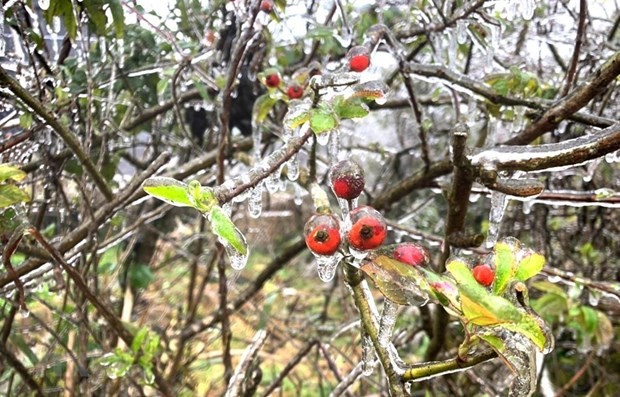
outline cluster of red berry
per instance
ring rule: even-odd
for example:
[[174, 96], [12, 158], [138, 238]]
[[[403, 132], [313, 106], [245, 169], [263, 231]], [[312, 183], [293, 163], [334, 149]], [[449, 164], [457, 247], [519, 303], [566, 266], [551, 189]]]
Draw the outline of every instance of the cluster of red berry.
[[[334, 216], [329, 214], [316, 214], [309, 219], [304, 229], [305, 239], [308, 248], [317, 255], [333, 255], [341, 248], [343, 236], [348, 245], [357, 251], [366, 251], [378, 248], [384, 243], [387, 233], [386, 223], [382, 215], [375, 209], [369, 206], [361, 206], [350, 211], [349, 215], [351, 227], [342, 237], [339, 220]], [[330, 171], [330, 178], [332, 190], [337, 197], [350, 202], [358, 197], [364, 189], [365, 182], [363, 170], [359, 164], [351, 160], [344, 160], [334, 165]], [[392, 255], [397, 260], [415, 266], [428, 263], [428, 252], [422, 247], [413, 243], [404, 243], [397, 246]]]

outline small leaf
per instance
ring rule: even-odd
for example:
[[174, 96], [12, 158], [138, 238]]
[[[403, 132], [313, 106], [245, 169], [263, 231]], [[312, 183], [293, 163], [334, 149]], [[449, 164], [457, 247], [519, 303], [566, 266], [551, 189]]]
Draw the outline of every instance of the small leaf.
[[262, 123], [278, 100], [277, 98], [269, 94], [264, 94], [256, 99], [254, 103], [253, 111], [253, 115], [254, 121], [258, 123]]
[[213, 233], [217, 235], [221, 239], [241, 255], [244, 256], [247, 254], [247, 243], [244, 236], [237, 228], [224, 211], [217, 204], [210, 209], [209, 217]]
[[129, 275], [129, 283], [132, 288], [139, 289], [146, 289], [153, 280], [154, 276], [149, 266], [142, 264], [139, 264], [130, 266]]
[[25, 112], [19, 118], [19, 126], [25, 129], [29, 129], [32, 126], [33, 122], [33, 117], [31, 113]]
[[337, 97], [339, 98], [334, 102], [334, 110], [340, 119], [345, 119], [360, 118], [364, 117], [369, 114], [369, 109], [367, 105], [357, 98], [353, 98], [345, 100], [341, 97]]
[[187, 189], [187, 196], [193, 207], [202, 212], [205, 213], [209, 212], [212, 207], [218, 203], [218, 202], [211, 188], [202, 186], [197, 180], [193, 180], [188, 183]]
[[495, 278], [493, 286], [493, 290], [495, 294], [500, 295], [504, 292], [509, 282], [510, 282], [517, 270], [516, 263], [515, 253], [517, 246], [515, 243], [501, 241], [503, 242], [498, 242], [494, 248]]
[[489, 345], [493, 350], [499, 354], [502, 354], [506, 349], [506, 345], [504, 341], [499, 337], [495, 335], [491, 334], [480, 333], [478, 336], [479, 337]]
[[123, 37], [124, 31], [124, 13], [123, 8], [119, 0], [108, 0], [113, 21], [115, 31], [117, 38]]
[[338, 124], [336, 116], [332, 111], [324, 108], [319, 108], [311, 110], [310, 121], [310, 127], [315, 134], [319, 134], [333, 130]]
[[144, 342], [144, 341], [148, 334], [148, 328], [144, 327], [139, 330], [134, 337], [131, 347], [134, 353], [138, 353]]
[[14, 181], [18, 182], [24, 179], [28, 175], [24, 171], [10, 164], [0, 164], [0, 183], [10, 179]]
[[518, 263], [515, 278], [520, 281], [524, 281], [534, 276], [540, 272], [544, 266], [545, 262], [544, 256], [534, 252], [527, 255]]
[[18, 203], [31, 201], [29, 194], [16, 186], [12, 185], [0, 185], [0, 208], [4, 208]]
[[187, 194], [187, 184], [184, 183], [172, 178], [164, 177], [153, 177], [146, 179], [142, 186], [145, 192], [152, 196], [172, 205], [182, 207], [194, 207]]

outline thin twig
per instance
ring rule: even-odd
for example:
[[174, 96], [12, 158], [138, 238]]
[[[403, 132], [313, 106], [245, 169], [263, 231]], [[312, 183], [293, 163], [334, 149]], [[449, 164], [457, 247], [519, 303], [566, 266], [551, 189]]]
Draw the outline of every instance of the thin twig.
[[560, 94], [561, 97], [565, 96], [570, 90], [575, 79], [576, 70], [582, 44], [583, 44], [585, 33], [587, 9], [587, 0], [580, 0], [580, 5], [578, 25], [574, 48], [571, 60], [566, 75], [565, 83]]

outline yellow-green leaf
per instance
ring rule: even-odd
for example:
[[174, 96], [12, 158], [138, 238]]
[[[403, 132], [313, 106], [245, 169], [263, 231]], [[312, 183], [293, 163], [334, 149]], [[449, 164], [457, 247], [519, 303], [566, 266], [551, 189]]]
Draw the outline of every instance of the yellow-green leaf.
[[9, 179], [17, 182], [21, 181], [25, 178], [27, 174], [19, 168], [14, 166], [10, 164], [0, 164], [0, 183], [9, 180]]
[[519, 263], [517, 267], [517, 271], [515, 277], [517, 279], [520, 281], [524, 281], [532, 277], [537, 274], [543, 269], [545, 262], [544, 256], [534, 252], [524, 257]]
[[189, 199], [187, 191], [187, 184], [172, 178], [164, 177], [153, 177], [146, 179], [142, 186], [145, 192], [152, 196], [172, 205], [182, 207], [194, 207], [194, 204]]
[[247, 243], [245, 237], [237, 228], [224, 211], [217, 204], [210, 209], [209, 218], [211, 223], [212, 231], [221, 239], [223, 243], [227, 244], [231, 247], [238, 253], [244, 257], [247, 253]]

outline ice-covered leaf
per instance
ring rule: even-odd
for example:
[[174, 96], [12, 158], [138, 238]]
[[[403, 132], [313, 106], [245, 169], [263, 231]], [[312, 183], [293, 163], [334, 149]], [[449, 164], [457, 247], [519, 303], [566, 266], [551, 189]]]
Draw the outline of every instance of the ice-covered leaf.
[[334, 102], [334, 110], [340, 119], [345, 119], [360, 118], [364, 117], [369, 114], [369, 107], [358, 98], [353, 98], [345, 99], [339, 96]]
[[526, 337], [541, 351], [549, 350], [548, 348], [553, 341], [548, 339], [553, 337], [546, 334], [540, 322], [542, 321], [530, 313], [523, 313], [518, 322], [514, 322], [502, 324], [502, 328], [516, 332]]
[[420, 305], [426, 302], [429, 298], [427, 293], [431, 288], [428, 283], [417, 269], [383, 255], [376, 255], [370, 254], [364, 261], [360, 269], [373, 280], [374, 284], [385, 297], [396, 303], [403, 305]]
[[172, 178], [164, 177], [153, 177], [146, 179], [142, 186], [145, 192], [171, 205], [182, 207], [194, 207], [193, 203], [189, 200], [187, 189], [187, 184]]
[[515, 278], [520, 281], [524, 281], [534, 276], [540, 272], [545, 264], [545, 260], [544, 256], [534, 252], [530, 252], [525, 255], [520, 261], [517, 266], [517, 270]]
[[256, 99], [253, 110], [253, 118], [256, 123], [262, 123], [278, 100], [275, 96], [268, 94], [264, 94]]
[[517, 271], [517, 265], [515, 255], [515, 250], [517, 249], [517, 245], [513, 243], [504, 241], [500, 241], [495, 245], [494, 250], [495, 278], [493, 286], [493, 290], [495, 294], [500, 295], [504, 292], [509, 283]]
[[330, 131], [337, 127], [338, 123], [337, 117], [335, 113], [330, 109], [324, 107], [320, 107], [312, 110], [310, 116], [310, 127], [315, 134], [319, 134]]
[[284, 118], [283, 123], [288, 130], [294, 130], [310, 120], [310, 111], [309, 106], [304, 106], [304, 104], [298, 104], [288, 110]]
[[10, 164], [0, 164], [0, 183], [4, 182], [10, 179], [11, 180], [18, 182], [24, 179], [27, 174], [19, 168], [14, 166]]
[[227, 244], [231, 247], [238, 253], [243, 256], [247, 256], [248, 249], [246, 240], [243, 234], [238, 229], [220, 206], [216, 205], [210, 209], [209, 216], [213, 233], [217, 235], [221, 239], [224, 244]]
[[0, 185], [0, 208], [4, 208], [21, 202], [26, 202], [30, 201], [30, 197], [28, 193], [14, 185]]

